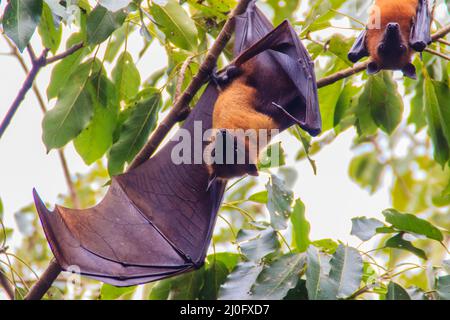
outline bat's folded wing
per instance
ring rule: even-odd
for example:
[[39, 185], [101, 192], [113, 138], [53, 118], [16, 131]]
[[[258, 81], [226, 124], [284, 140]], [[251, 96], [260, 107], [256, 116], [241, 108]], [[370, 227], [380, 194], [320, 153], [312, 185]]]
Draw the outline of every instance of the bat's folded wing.
[[[112, 179], [112, 183], [104, 199], [95, 207], [83, 210], [75, 210], [57, 206], [53, 212], [49, 212], [36, 193], [34, 192], [36, 206], [48, 240], [58, 262], [64, 270], [78, 270], [83, 274], [114, 285], [123, 286], [147, 282], [164, 278], [196, 268], [202, 265], [208, 248], [224, 189], [223, 183], [218, 182], [207, 192], [208, 174], [202, 162], [195, 164], [194, 159], [190, 162], [178, 164], [172, 152], [179, 142], [170, 141], [153, 158], [134, 170]], [[211, 108], [217, 97], [217, 90], [209, 86], [181, 130], [194, 136], [194, 121], [202, 122], [203, 128], [200, 133], [209, 128], [211, 121]], [[193, 156], [196, 148], [200, 148], [200, 155], [204, 145], [198, 146], [187, 144]]]
[[410, 38], [410, 43], [412, 48], [416, 51], [421, 52], [432, 42], [431, 33], [431, 16], [430, 11], [428, 5], [428, 0], [419, 0], [418, 3], [416, 18], [412, 26]]
[[[297, 93], [297, 98], [293, 100], [284, 100], [282, 95], [279, 101], [274, 101], [274, 107], [279, 107], [284, 115], [282, 130], [294, 124], [298, 124], [312, 135], [318, 135], [321, 131], [321, 117], [319, 108], [317, 87], [313, 62], [308, 52], [301, 42], [295, 30], [289, 22], [285, 21], [274, 29], [268, 20], [257, 8], [249, 13], [237, 20], [237, 32], [243, 32], [242, 41], [235, 45], [235, 52], [243, 50], [233, 62], [238, 66], [255, 57], [255, 62], [261, 64], [261, 68], [267, 68], [268, 64], [275, 66], [270, 72], [270, 79], [277, 79], [283, 71], [292, 82]], [[248, 27], [251, 22], [252, 28]], [[252, 30], [251, 34], [247, 30]], [[286, 93], [286, 97], [291, 96]]]

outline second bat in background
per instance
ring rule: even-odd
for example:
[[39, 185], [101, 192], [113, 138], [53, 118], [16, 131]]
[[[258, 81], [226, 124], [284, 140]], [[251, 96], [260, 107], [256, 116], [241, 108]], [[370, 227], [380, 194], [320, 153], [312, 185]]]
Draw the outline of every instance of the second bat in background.
[[[257, 162], [260, 151], [267, 146], [274, 134], [297, 124], [312, 135], [317, 135], [321, 130], [321, 122], [313, 64], [309, 55], [289, 22], [285, 21], [275, 29], [246, 50], [234, 60], [226, 69], [213, 77], [219, 89], [219, 95], [214, 107], [213, 120], [213, 128], [218, 133], [212, 137], [211, 145], [214, 150], [214, 157], [223, 161], [212, 162], [208, 167], [211, 181], [218, 179], [229, 179], [247, 174], [252, 175], [258, 175]], [[259, 34], [256, 32], [244, 39], [243, 47], [246, 41], [250, 41]]]
[[401, 70], [405, 76], [416, 79], [416, 71], [412, 61], [413, 51], [422, 52], [432, 41], [430, 34], [431, 17], [427, 0], [376, 0], [372, 10], [367, 28], [360, 34], [348, 55], [350, 61], [355, 62], [366, 56], [370, 56], [371, 60], [367, 68], [368, 74], [374, 74], [383, 69], [392, 70]]

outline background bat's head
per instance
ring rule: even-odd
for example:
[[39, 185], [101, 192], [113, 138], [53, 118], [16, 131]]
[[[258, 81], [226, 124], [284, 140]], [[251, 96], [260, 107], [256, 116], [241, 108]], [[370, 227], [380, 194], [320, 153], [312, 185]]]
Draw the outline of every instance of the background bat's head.
[[257, 155], [257, 150], [251, 150], [253, 145], [248, 138], [239, 134], [234, 134], [231, 130], [221, 129], [213, 137], [209, 146], [211, 151], [209, 154], [211, 157], [208, 161], [208, 169], [211, 181], [218, 179], [229, 179], [246, 175], [258, 176], [258, 171], [256, 163]]
[[371, 53], [372, 61], [367, 68], [368, 74], [374, 74], [383, 69], [392, 70], [402, 70], [405, 76], [412, 78], [416, 78], [415, 68], [411, 63], [412, 51], [409, 45], [409, 35], [407, 30], [403, 30], [399, 23], [395, 22], [391, 22], [386, 24], [384, 28], [376, 31], [372, 30], [372, 34], [369, 38], [369, 46]]

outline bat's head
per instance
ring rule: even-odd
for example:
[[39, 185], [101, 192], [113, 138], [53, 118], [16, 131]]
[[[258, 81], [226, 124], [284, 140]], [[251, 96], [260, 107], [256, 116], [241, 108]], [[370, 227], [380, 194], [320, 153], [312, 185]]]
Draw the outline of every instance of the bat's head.
[[208, 155], [210, 155], [207, 162], [208, 169], [210, 176], [210, 180], [221, 179], [227, 180], [233, 178], [243, 176], [247, 174], [253, 176], [258, 176], [258, 171], [256, 163], [257, 155], [257, 151], [252, 149], [251, 145], [253, 145], [248, 137], [244, 137], [240, 134], [236, 134], [230, 130], [220, 129], [213, 137], [210, 142]]
[[384, 28], [371, 33], [373, 34], [368, 38], [369, 43], [368, 43], [371, 53], [372, 60], [369, 64], [367, 70], [369, 74], [374, 74], [383, 69], [392, 70], [402, 70], [405, 76], [412, 78], [416, 78], [415, 68], [411, 62], [412, 52], [409, 46], [409, 37], [397, 22], [389, 22]]

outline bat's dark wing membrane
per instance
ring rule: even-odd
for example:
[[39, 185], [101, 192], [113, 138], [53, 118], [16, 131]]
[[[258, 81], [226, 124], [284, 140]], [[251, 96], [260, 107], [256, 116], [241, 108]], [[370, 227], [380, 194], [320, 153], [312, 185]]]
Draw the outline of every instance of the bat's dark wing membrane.
[[431, 16], [430, 11], [428, 5], [428, 0], [419, 0], [418, 3], [417, 14], [412, 26], [410, 37], [410, 44], [412, 48], [416, 51], [421, 52], [432, 42], [431, 33]]
[[[236, 31], [240, 30], [245, 35], [239, 38], [243, 41], [235, 43], [235, 52], [243, 52], [234, 60], [234, 64], [238, 66], [255, 57], [257, 68], [269, 81], [273, 81], [283, 75], [288, 77], [292, 82], [293, 86], [292, 91], [297, 92], [293, 96], [291, 92], [273, 100], [271, 108], [281, 115], [282, 130], [288, 128], [294, 124], [298, 124], [312, 135], [318, 135], [321, 131], [321, 118], [318, 101], [317, 86], [315, 77], [314, 66], [309, 54], [301, 42], [295, 31], [288, 21], [285, 21], [275, 29], [263, 14], [256, 8], [245, 15], [251, 15], [250, 19], [245, 16], [238, 18], [236, 24]], [[270, 87], [270, 82], [265, 85]]]
[[350, 50], [348, 54], [348, 58], [351, 62], [355, 63], [364, 57], [367, 57], [369, 54], [366, 45], [366, 40], [367, 30], [363, 30], [359, 35], [355, 41], [355, 42]]
[[[49, 212], [35, 192], [35, 203], [49, 243], [58, 262], [64, 270], [78, 270], [84, 275], [118, 286], [127, 286], [157, 280], [191, 270], [202, 265], [210, 242], [217, 214], [225, 187], [224, 183], [217, 182], [207, 191], [209, 175], [201, 160], [198, 164], [194, 164], [194, 155], [190, 164], [174, 164], [171, 157], [177, 141], [169, 141], [153, 158], [137, 168], [123, 175], [114, 178], [105, 198], [95, 207], [83, 210], [69, 209], [57, 206], [53, 212]], [[217, 97], [216, 87], [209, 85], [183, 126], [183, 130], [194, 137], [194, 121], [201, 123], [200, 140], [205, 130], [211, 127], [212, 107]], [[206, 144], [192, 145], [191, 154], [195, 155], [193, 148], [200, 148], [199, 155]]]

